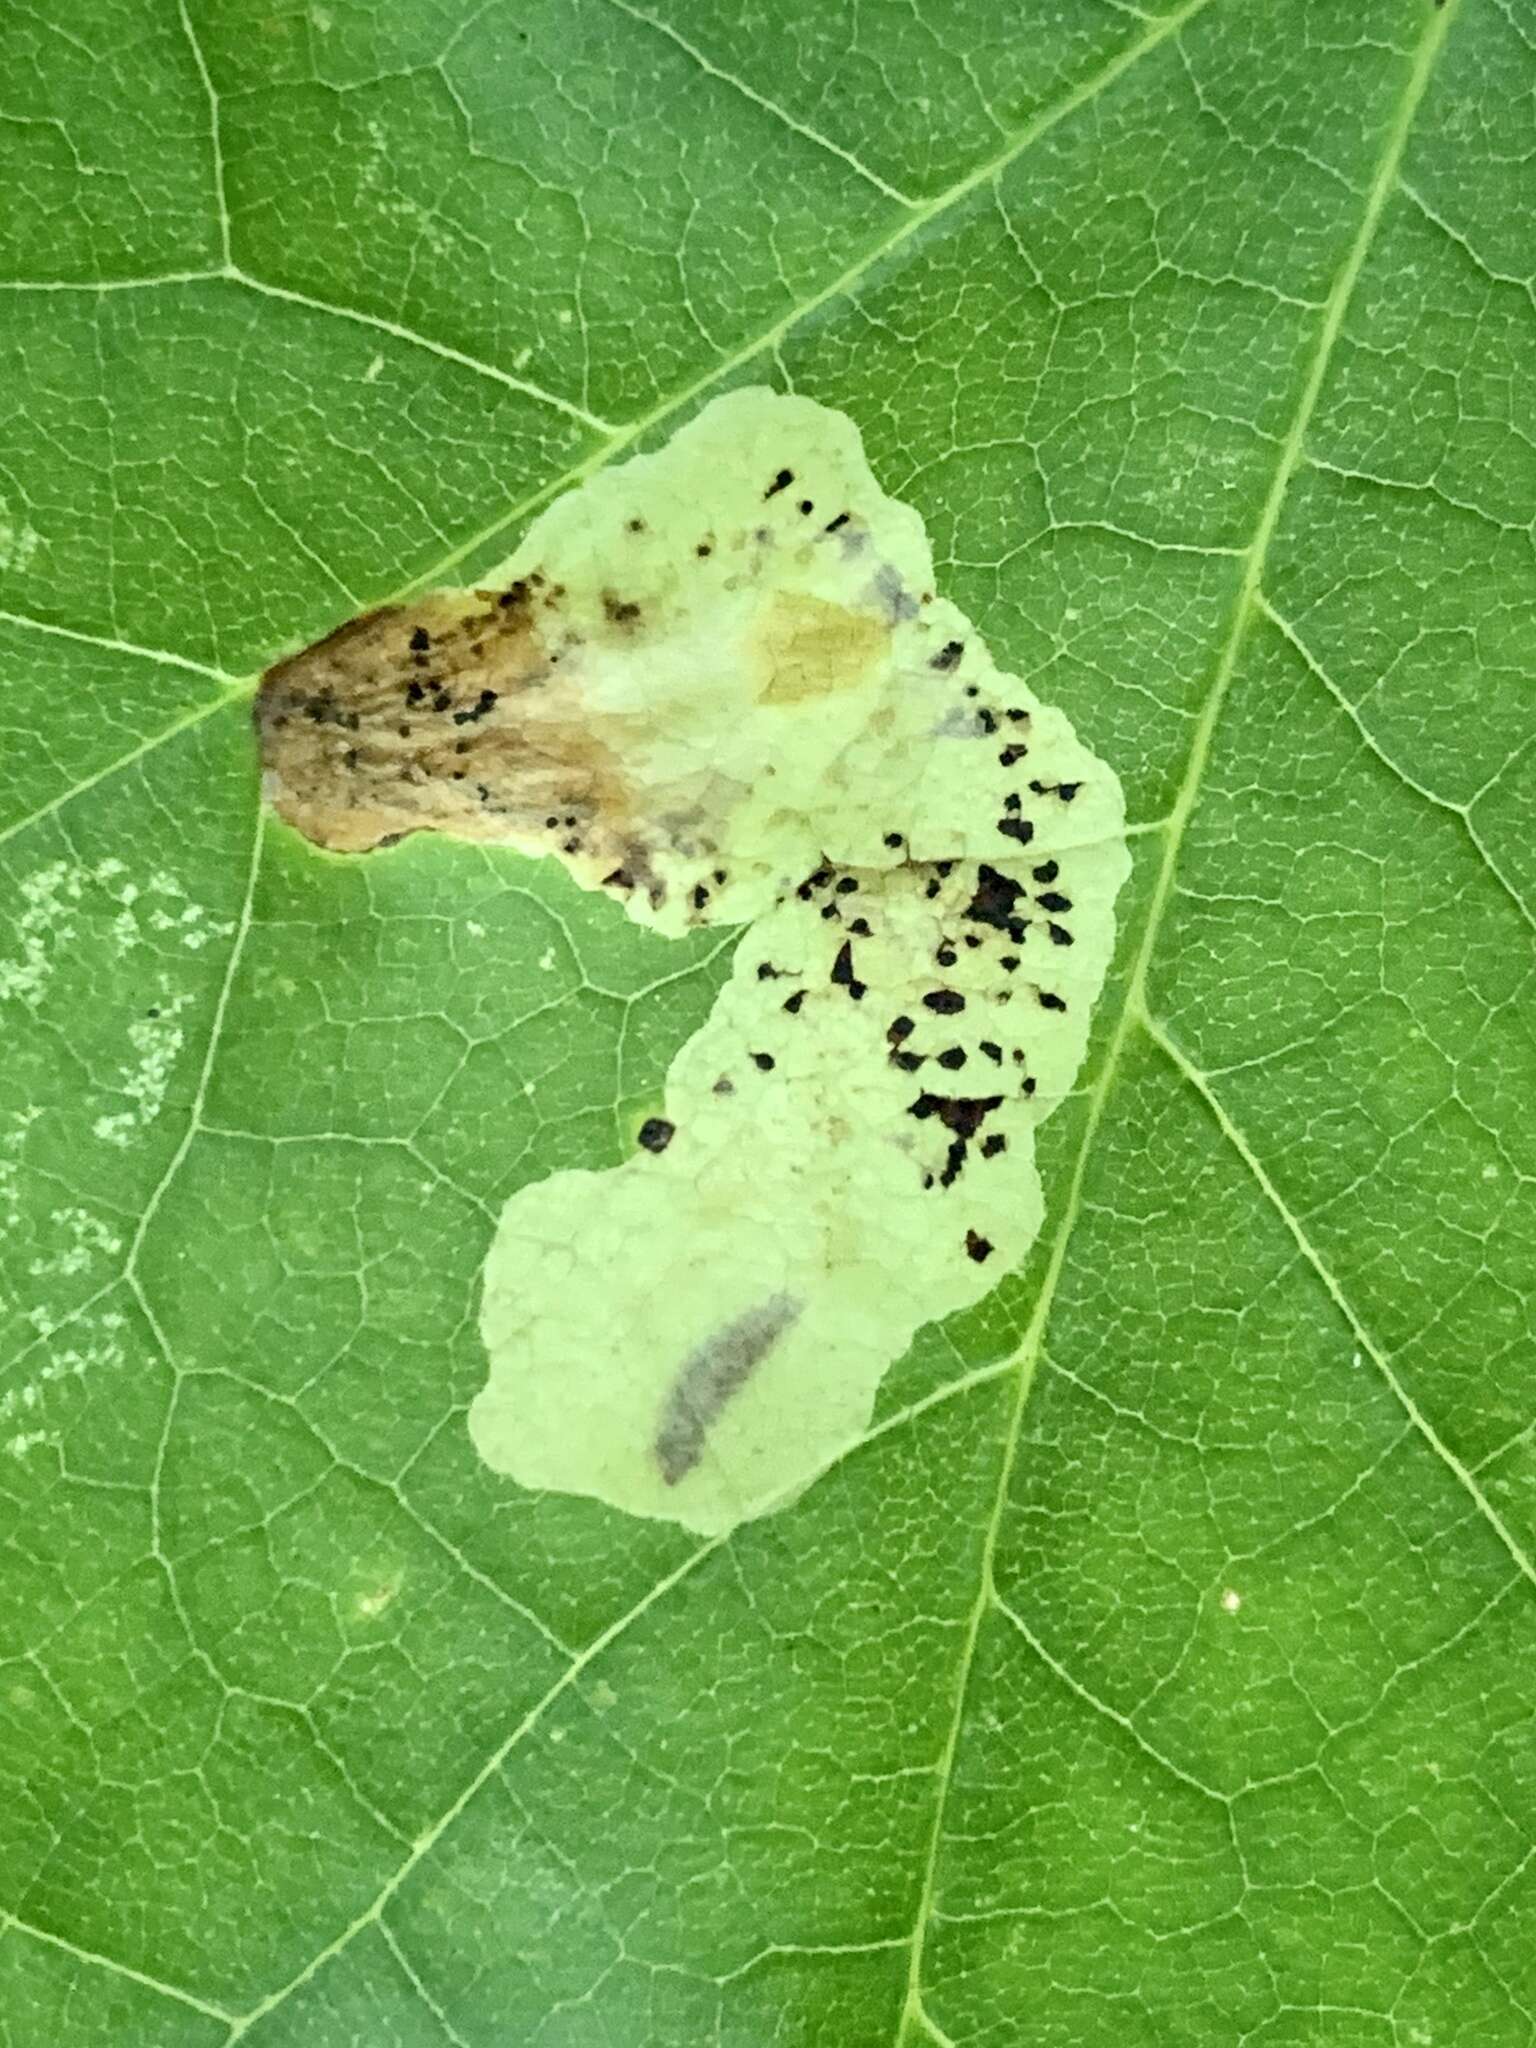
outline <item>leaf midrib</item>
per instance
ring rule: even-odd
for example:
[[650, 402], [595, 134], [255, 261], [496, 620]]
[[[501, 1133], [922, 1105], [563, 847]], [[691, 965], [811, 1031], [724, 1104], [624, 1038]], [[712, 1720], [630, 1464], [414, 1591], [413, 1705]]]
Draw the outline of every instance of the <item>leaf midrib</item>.
[[1118, 1017], [1089, 1094], [1088, 1108], [1063, 1210], [1037, 1300], [1016, 1361], [1018, 1383], [982, 1553], [977, 1596], [961, 1643], [951, 1724], [939, 1765], [927, 1859], [912, 1934], [906, 2001], [897, 2022], [897, 2045], [914, 2025], [943, 2038], [923, 2006], [922, 1973], [926, 1933], [935, 1905], [948, 1795], [963, 1728], [967, 1696], [984, 1618], [998, 1604], [993, 1569], [1022, 1431], [1022, 1422], [1082, 1200], [1094, 1147], [1129, 1035], [1149, 1013], [1146, 1000], [1147, 978], [1174, 892], [1177, 866], [1221, 714], [1250, 625], [1261, 614], [1259, 603], [1268, 554], [1353, 293], [1397, 177], [1410, 130], [1456, 8], [1454, 1], [1432, 12], [1408, 72], [1365, 202], [1359, 226], [1324, 304], [1308, 372], [1245, 558], [1227, 632], [1204, 705], [1195, 726], [1183, 778], [1169, 817], [1163, 853]]

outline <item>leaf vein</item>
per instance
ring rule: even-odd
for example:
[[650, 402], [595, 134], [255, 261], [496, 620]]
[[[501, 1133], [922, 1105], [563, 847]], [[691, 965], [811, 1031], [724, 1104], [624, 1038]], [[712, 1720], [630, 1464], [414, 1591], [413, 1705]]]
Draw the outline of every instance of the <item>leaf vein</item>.
[[1521, 1574], [1536, 1587], [1536, 1561], [1527, 1554], [1465, 1462], [1455, 1453], [1417, 1402], [1349, 1300], [1339, 1282], [1270, 1177], [1248, 1141], [1200, 1069], [1180, 1049], [1161, 1024], [1144, 1011], [1137, 1018], [1147, 1036], [1204, 1103], [1227, 1139], [1292, 1237], [1298, 1249], [1345, 1320], [1361, 1350], [1370, 1357], [1417, 1434], [1466, 1492]]
[[611, 436], [617, 431], [614, 424], [536, 383], [382, 315], [323, 299], [264, 279], [245, 268], [231, 266], [227, 274], [232, 281], [264, 296], [373, 329], [467, 369], [560, 412], [588, 428]]
[[162, 1980], [103, 1953], [86, 1947], [22, 1919], [7, 1910], [0, 1914], [0, 1932], [8, 1931], [36, 1941], [90, 1965], [127, 1979], [166, 1998], [191, 2008], [213, 2020], [228, 2024], [232, 2016], [228, 2011], [190, 1991]]
[[218, 96], [186, 0], [177, 0], [179, 20], [192, 56], [207, 106], [212, 194], [216, 213], [222, 261], [227, 268], [231, 262], [231, 223], [227, 199]]
[[[379, 1921], [384, 1909], [414, 1869], [568, 1687], [662, 1598], [732, 1539], [728, 1534], [701, 1545], [580, 1651], [522, 1717], [436, 1821], [418, 1837], [412, 1849], [380, 1887], [371, 1904], [286, 1983], [274, 1990], [235, 2022], [229, 2038], [232, 2043], [343, 1950], [369, 1926]], [[829, 1461], [823, 1472], [832, 1470], [864, 1449], [947, 1401], [1007, 1375], [1013, 1362], [1005, 1359], [960, 1376], [882, 1420]]]
[[1378, 742], [1359, 712], [1306, 645], [1297, 630], [1261, 592], [1256, 600], [1258, 607], [1294, 649], [1310, 673], [1345, 714], [1369, 752], [1405, 787], [1431, 806], [1458, 819], [1478, 859], [1526, 923], [1536, 930], [1536, 916], [1506, 876], [1501, 872], [1471, 824], [1468, 806], [1441, 796], [1413, 778]]
[[1121, 1730], [1147, 1758], [1167, 1774], [1205, 1798], [1224, 1806], [1230, 1805], [1229, 1796], [1197, 1778], [1153, 1745], [1140, 1731], [1131, 1717], [1100, 1698], [1073, 1676], [1030, 1629], [1018, 1612], [999, 1595], [994, 1594], [993, 1603], [997, 1610], [1013, 1627], [1035, 1655], [1068, 1690], [1095, 1713]]
[[878, 263], [976, 191], [999, 178], [1026, 149], [1104, 91], [1207, 8], [1214, 0], [1188, 0], [1062, 98], [1033, 117], [999, 152], [932, 199], [918, 205], [884, 237], [878, 239], [832, 281], [803, 300], [708, 369], [658, 402], [648, 413], [617, 430], [611, 439], [565, 472], [546, 483], [434, 563], [406, 587], [410, 592], [442, 580], [459, 561], [487, 546], [548, 499], [589, 476], [673, 414], [700, 397], [765, 351], [774, 350], [799, 323], [832, 301], [849, 293]]
[[733, 74], [721, 68], [669, 23], [625, 0], [607, 0], [619, 12], [664, 36], [698, 65], [703, 73], [732, 89], [782, 123], [788, 129], [840, 160], [886, 197], [906, 208], [918, 203], [885, 180], [850, 151], [797, 118], [792, 113]]

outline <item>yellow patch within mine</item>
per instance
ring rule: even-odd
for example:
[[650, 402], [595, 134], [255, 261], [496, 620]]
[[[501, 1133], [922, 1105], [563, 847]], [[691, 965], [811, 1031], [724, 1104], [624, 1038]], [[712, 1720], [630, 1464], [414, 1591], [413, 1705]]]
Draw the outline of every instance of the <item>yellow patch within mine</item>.
[[751, 650], [760, 678], [756, 694], [763, 703], [794, 704], [859, 687], [890, 643], [890, 629], [871, 609], [856, 610], [804, 592], [774, 592], [764, 603]]

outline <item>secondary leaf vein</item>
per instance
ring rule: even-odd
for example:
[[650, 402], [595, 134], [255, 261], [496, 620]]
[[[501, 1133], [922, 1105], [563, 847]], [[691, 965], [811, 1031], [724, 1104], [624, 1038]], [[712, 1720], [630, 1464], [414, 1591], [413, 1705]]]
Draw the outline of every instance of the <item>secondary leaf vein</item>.
[[1468, 1466], [1454, 1452], [1419, 1405], [1347, 1297], [1341, 1285], [1268, 1174], [1250, 1144], [1200, 1069], [1187, 1057], [1159, 1023], [1143, 1011], [1138, 1019], [1147, 1036], [1206, 1105], [1226, 1140], [1237, 1153], [1347, 1323], [1359, 1347], [1376, 1366], [1416, 1432], [1465, 1491], [1524, 1577], [1536, 1586], [1536, 1561], [1527, 1554]]

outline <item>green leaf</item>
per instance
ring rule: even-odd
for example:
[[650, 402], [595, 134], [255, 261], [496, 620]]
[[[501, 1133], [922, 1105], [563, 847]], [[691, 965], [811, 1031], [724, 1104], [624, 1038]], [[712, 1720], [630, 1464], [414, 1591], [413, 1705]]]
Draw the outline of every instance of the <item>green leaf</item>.
[[[1515, 2048], [1536, 2010], [1531, 1653], [1534, 895], [1533, 24], [1518, 0], [1060, 0], [933, 9], [603, 1], [85, 0], [62, 13], [19, 0], [0, 84], [6, 283], [0, 298], [0, 624], [6, 656], [0, 1137], [0, 2040], [304, 2048], [1080, 2042]], [[1080, 1092], [1041, 1134], [1047, 1222], [1029, 1267], [891, 1371], [872, 1433], [787, 1511], [713, 1541], [495, 1479], [470, 1449], [479, 1269], [501, 1202], [535, 1175], [618, 1160], [728, 967], [717, 937], [663, 942], [542, 864], [422, 839], [365, 859], [326, 858], [260, 814], [248, 702], [260, 667], [370, 603], [505, 555], [531, 508], [735, 383], [768, 381], [848, 411], [887, 490], [923, 511], [948, 593], [1120, 774], [1136, 828], [1119, 955]]]

